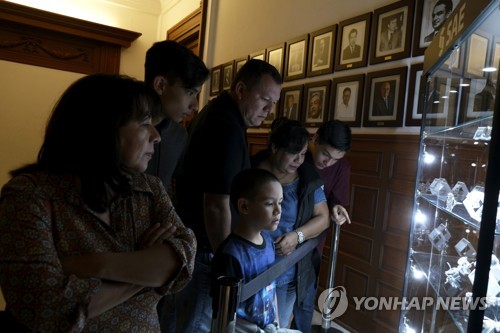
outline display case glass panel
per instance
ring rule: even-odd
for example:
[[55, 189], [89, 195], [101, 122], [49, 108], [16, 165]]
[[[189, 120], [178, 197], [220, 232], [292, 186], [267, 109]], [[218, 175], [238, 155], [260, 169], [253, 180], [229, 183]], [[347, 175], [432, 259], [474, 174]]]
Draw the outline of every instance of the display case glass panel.
[[425, 54], [423, 78], [426, 84], [414, 202], [404, 293], [405, 305], [401, 311], [400, 332], [500, 332], [500, 221], [499, 206], [500, 150], [498, 140], [499, 106], [496, 100], [500, 61], [500, 10], [498, 1], [464, 1], [460, 2]]

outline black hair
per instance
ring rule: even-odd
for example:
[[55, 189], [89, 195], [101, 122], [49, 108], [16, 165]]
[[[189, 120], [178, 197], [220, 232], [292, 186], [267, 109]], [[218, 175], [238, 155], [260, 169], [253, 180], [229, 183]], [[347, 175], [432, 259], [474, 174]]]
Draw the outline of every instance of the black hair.
[[281, 149], [286, 151], [288, 153], [294, 154], [298, 153], [303, 150], [309, 138], [309, 134], [305, 127], [298, 121], [284, 118], [286, 119], [281, 119], [271, 131], [269, 138], [269, 143], [270, 149], [273, 145], [277, 149]]
[[145, 81], [148, 85], [152, 85], [154, 78], [160, 75], [165, 76], [168, 80], [170, 84], [180, 81], [184, 88], [190, 89], [201, 86], [205, 82], [209, 75], [209, 71], [201, 59], [197, 56], [188, 48], [174, 41], [168, 40], [153, 43], [146, 53], [145, 70]]
[[282, 84], [282, 80], [281, 76], [276, 68], [272, 65], [264, 61], [256, 59], [251, 59], [246, 62], [240, 69], [237, 73], [231, 85], [231, 90], [235, 90], [237, 83], [241, 81], [245, 84], [248, 89], [251, 89], [259, 83], [263, 75], [270, 75], [277, 84]]
[[271, 131], [281, 124], [282, 122], [289, 121], [289, 118], [285, 117], [276, 117], [272, 122], [270, 126]]
[[453, 4], [452, 0], [438, 0], [434, 6], [434, 8], [438, 6], [439, 5], [444, 5], [445, 7], [445, 11], [446, 13], [450, 13], [453, 9]]
[[82, 78], [73, 83], [62, 95], [54, 108], [47, 125], [44, 140], [38, 155], [37, 162], [12, 171], [10, 175], [15, 176], [28, 172], [45, 171], [58, 174], [70, 174], [78, 176], [81, 181], [82, 198], [89, 207], [97, 212], [102, 212], [107, 209], [109, 202], [106, 185], [117, 191], [124, 191], [130, 189], [129, 178], [124, 171], [120, 156], [119, 128], [132, 120], [140, 121], [156, 115], [161, 109], [161, 103], [158, 95], [145, 83], [126, 76], [107, 74], [94, 74]]
[[233, 179], [230, 190], [230, 200], [237, 210], [237, 203], [240, 198], [244, 198], [250, 200], [254, 199], [257, 195], [261, 187], [266, 184], [273, 182], [280, 183], [276, 176], [267, 170], [254, 168], [255, 169], [246, 169], [238, 173]]
[[317, 135], [317, 139], [319, 144], [326, 144], [332, 146], [332, 147], [341, 151], [349, 151], [351, 148], [351, 144], [352, 136], [350, 127], [344, 123], [338, 120], [333, 120], [327, 122], [320, 126], [316, 133]]

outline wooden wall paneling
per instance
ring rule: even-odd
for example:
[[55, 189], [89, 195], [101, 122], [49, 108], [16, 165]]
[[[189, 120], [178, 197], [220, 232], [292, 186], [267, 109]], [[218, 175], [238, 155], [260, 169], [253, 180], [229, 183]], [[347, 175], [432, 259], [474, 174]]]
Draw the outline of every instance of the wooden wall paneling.
[[264, 133], [258, 132], [260, 133], [248, 133], [247, 138], [248, 138], [249, 152], [250, 156], [251, 156], [264, 149], [267, 148], [268, 144], [268, 138], [269, 134], [268, 133]]
[[[347, 312], [335, 321], [355, 332], [397, 332], [400, 311], [377, 310], [369, 311], [356, 311], [352, 297], [374, 296], [379, 297], [402, 297], [411, 216], [413, 204], [413, 193], [416, 171], [418, 148], [418, 136], [378, 135], [353, 135], [353, 149], [346, 157], [351, 165], [351, 200], [350, 213], [352, 224], [343, 226], [341, 230], [339, 250], [335, 275], [335, 286], [345, 286], [350, 303]], [[322, 260], [319, 292], [325, 288], [330, 249], [325, 247]]]
[[[335, 285], [345, 287], [349, 301], [348, 311], [335, 320], [353, 332], [397, 332], [400, 311], [384, 310], [364, 310], [356, 311], [352, 297], [402, 297], [412, 210], [418, 152], [418, 136], [400, 135], [353, 135], [352, 150], [346, 156], [351, 165], [351, 204], [348, 210], [353, 224], [341, 226], [335, 276]], [[323, 254], [319, 280], [318, 295], [325, 289], [328, 278], [329, 257], [332, 231], [327, 236]], [[254, 154], [267, 146], [267, 133], [248, 133], [249, 153]]]

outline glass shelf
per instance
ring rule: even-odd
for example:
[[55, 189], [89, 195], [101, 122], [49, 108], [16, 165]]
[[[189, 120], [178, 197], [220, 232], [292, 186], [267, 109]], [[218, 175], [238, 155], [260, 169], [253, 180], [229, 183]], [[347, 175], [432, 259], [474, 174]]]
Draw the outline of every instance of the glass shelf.
[[[422, 137], [425, 141], [430, 138], [440, 139], [441, 138], [461, 140], [470, 140], [471, 142], [478, 141], [490, 141], [479, 138], [480, 139], [474, 139], [476, 132], [479, 127], [492, 127], [493, 117], [492, 115], [486, 117], [478, 118], [467, 122], [454, 127], [426, 127], [425, 131], [422, 133]], [[465, 144], [468, 141], [464, 141]]]
[[[446, 204], [443, 200], [439, 200], [436, 195], [428, 194], [420, 194], [417, 199], [420, 198], [424, 200], [440, 210], [440, 211], [448, 214], [461, 221], [467, 225], [479, 230], [480, 226], [480, 223], [472, 218], [471, 218], [463, 204], [459, 204], [455, 205], [451, 211], [446, 208]], [[498, 224], [494, 235], [500, 235], [500, 229]]]

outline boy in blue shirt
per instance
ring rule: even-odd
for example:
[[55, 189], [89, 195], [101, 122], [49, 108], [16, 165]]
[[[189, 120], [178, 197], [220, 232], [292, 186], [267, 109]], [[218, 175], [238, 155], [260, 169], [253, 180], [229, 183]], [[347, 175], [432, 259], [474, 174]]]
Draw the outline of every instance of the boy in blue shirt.
[[[283, 199], [283, 192], [281, 184], [273, 174], [263, 169], [248, 169], [240, 172], [232, 181], [230, 196], [231, 203], [236, 207], [240, 221], [234, 230], [218, 248], [212, 261], [212, 295], [214, 295], [217, 278], [221, 276], [229, 276], [241, 278], [245, 284], [273, 265], [275, 258], [275, 251], [273, 241], [269, 234], [261, 231], [275, 231], [279, 223], [281, 212], [281, 203]], [[256, 333], [270, 325], [275, 325], [278, 320], [275, 289], [274, 281], [245, 301], [239, 304], [237, 311], [236, 331], [247, 331], [252, 324], [256, 325], [255, 329]]]

